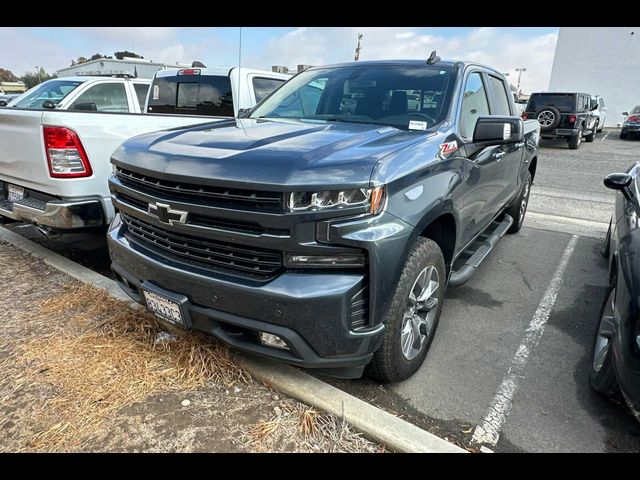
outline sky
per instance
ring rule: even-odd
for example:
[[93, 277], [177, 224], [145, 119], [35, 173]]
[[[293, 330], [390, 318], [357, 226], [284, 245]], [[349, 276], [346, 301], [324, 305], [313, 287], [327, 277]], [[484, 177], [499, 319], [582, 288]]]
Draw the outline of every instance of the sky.
[[[509, 81], [515, 85], [518, 75], [516, 68], [524, 67], [528, 70], [521, 75], [521, 88], [525, 93], [548, 88], [558, 28], [549, 27], [274, 27], [139, 27], [0, 27], [0, 68], [7, 68], [19, 76], [40, 66], [51, 72], [69, 66], [72, 59], [97, 53], [112, 55], [116, 51], [126, 50], [133, 51], [151, 60], [170, 63], [200, 61], [209, 67], [238, 65], [239, 55], [242, 66], [271, 70], [271, 65], [285, 65], [293, 69], [299, 64], [317, 65], [352, 61], [358, 33], [362, 33], [360, 60], [391, 59], [426, 59], [434, 48], [443, 59], [470, 60], [479, 61], [508, 74]], [[238, 51], [242, 34], [241, 52]]]

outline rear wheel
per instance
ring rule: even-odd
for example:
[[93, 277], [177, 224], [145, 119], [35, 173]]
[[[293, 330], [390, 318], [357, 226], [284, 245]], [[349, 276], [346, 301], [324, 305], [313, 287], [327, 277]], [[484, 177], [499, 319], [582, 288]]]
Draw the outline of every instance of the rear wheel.
[[386, 317], [382, 344], [365, 370], [369, 375], [383, 382], [398, 382], [411, 376], [423, 363], [435, 334], [442, 306], [446, 281], [446, 272], [444, 259], [441, 249], [433, 240], [420, 237], [413, 245], [406, 260]]
[[568, 143], [569, 149], [578, 149], [581, 143], [582, 139], [583, 132], [583, 128], [581, 128], [578, 134], [575, 135], [569, 138]]
[[523, 224], [527, 209], [532, 181], [531, 173], [527, 171], [522, 191], [517, 200], [506, 212], [509, 215], [515, 220], [509, 229], [507, 233], [517, 233], [521, 228]]
[[614, 324], [615, 300], [616, 292], [615, 287], [611, 287], [601, 308], [600, 319], [597, 329], [593, 347], [593, 356], [589, 375], [592, 388], [599, 393], [608, 396], [615, 396], [619, 391], [612, 360], [612, 352], [611, 345], [614, 334]]
[[626, 139], [628, 136], [627, 132], [623, 131], [621, 131], [620, 135], [620, 139]]

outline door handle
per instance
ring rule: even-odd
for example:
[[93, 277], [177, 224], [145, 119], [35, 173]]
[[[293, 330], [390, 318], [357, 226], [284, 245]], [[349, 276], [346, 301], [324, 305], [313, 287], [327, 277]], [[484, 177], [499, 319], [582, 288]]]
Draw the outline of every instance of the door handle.
[[514, 145], [516, 149], [520, 149], [520, 148], [524, 147], [525, 143], [526, 142], [519, 142]]
[[493, 154], [494, 158], [498, 161], [503, 158], [506, 154], [506, 153], [502, 151], [503, 152], [497, 152]]

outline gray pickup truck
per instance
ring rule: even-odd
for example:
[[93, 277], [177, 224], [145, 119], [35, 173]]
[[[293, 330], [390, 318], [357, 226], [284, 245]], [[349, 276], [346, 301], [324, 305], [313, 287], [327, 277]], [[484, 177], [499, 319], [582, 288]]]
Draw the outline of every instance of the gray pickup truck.
[[111, 199], [118, 213], [107, 234], [113, 270], [123, 290], [166, 323], [207, 332], [239, 349], [344, 378], [358, 378], [365, 371], [384, 382], [406, 379], [420, 367], [434, 337], [447, 287], [465, 282], [504, 234], [519, 232], [525, 216], [530, 188], [536, 171], [540, 124], [518, 118], [506, 79], [495, 69], [473, 63], [442, 61], [433, 53], [428, 60], [362, 62], [310, 68], [294, 77], [251, 110], [244, 118], [139, 136], [125, 142], [111, 155], [115, 173], [110, 180]]

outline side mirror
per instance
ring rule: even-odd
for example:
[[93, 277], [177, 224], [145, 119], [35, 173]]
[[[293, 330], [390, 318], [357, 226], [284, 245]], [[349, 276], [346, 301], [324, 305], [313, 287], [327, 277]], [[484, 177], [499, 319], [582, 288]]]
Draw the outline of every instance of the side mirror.
[[72, 108], [71, 109], [71, 110], [90, 111], [97, 111], [97, 107], [95, 103], [89, 102], [85, 102], [87, 103], [74, 103]]
[[623, 115], [628, 116], [629, 114], [629, 112], [622, 112]]
[[631, 184], [633, 179], [631, 175], [627, 173], [613, 173], [604, 178], [604, 185], [608, 188], [613, 190], [617, 190], [621, 191], [627, 200], [630, 200], [630, 196], [628, 188]]
[[45, 100], [42, 104], [42, 108], [47, 109], [55, 109], [56, 105], [55, 103], [49, 100]]
[[520, 142], [524, 139], [523, 126], [523, 121], [520, 117], [502, 116], [482, 116], [477, 119], [473, 135], [473, 142], [479, 144], [494, 144], [494, 145]]
[[598, 109], [598, 105], [597, 103], [595, 104], [591, 107], [591, 111], [597, 110]]
[[242, 108], [238, 110], [238, 118], [243, 118], [247, 117], [251, 109], [249, 108]]
[[0, 107], [5, 107], [8, 103], [8, 102], [4, 100], [0, 100]]

